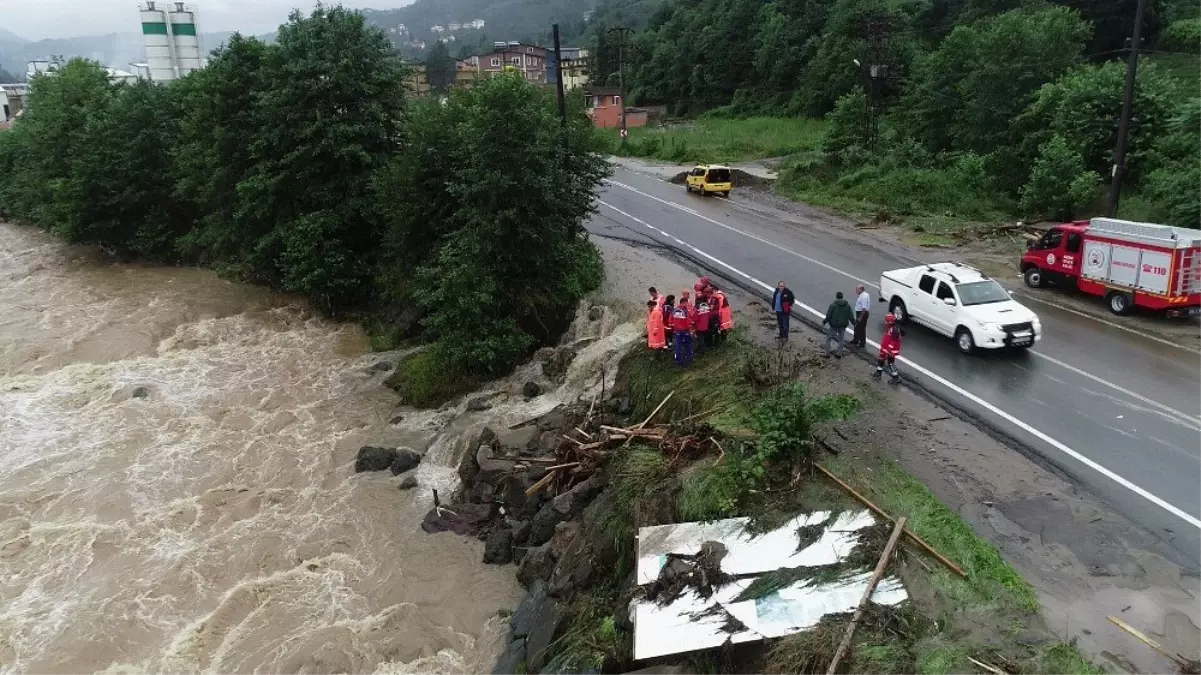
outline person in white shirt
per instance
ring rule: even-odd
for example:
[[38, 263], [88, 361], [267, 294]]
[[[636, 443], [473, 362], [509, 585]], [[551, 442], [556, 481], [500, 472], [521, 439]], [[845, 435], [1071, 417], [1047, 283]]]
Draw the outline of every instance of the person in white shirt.
[[857, 285], [856, 290], [857, 298], [854, 306], [855, 320], [853, 338], [850, 345], [862, 348], [866, 346], [866, 331], [869, 315], [871, 303], [871, 299], [869, 294], [863, 285]]

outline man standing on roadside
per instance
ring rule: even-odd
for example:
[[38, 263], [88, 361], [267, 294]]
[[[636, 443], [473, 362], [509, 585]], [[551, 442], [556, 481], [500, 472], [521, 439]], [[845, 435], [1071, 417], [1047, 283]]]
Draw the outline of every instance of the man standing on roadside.
[[869, 315], [871, 303], [870, 295], [866, 290], [864, 285], [857, 285], [856, 290], [857, 298], [854, 307], [855, 319], [853, 339], [850, 345], [865, 349], [866, 343], [866, 331]]
[[788, 341], [789, 329], [790, 312], [795, 299], [793, 292], [786, 285], [781, 279], [773, 295], [772, 306], [777, 318], [779, 332], [777, 340]]
[[[823, 322], [828, 328], [824, 357], [828, 358], [832, 355], [840, 359], [844, 348], [845, 332], [853, 319], [853, 310], [850, 304], [845, 300], [842, 292], [837, 292], [835, 301], [829, 306]], [[837, 344], [837, 351], [832, 351], [831, 343]]]

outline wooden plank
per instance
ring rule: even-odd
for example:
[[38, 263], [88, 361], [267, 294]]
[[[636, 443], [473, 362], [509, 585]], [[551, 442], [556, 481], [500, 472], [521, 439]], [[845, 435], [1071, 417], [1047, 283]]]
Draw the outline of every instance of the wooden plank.
[[644, 421], [639, 424], [635, 429], [642, 429], [663, 407], [672, 397], [677, 390], [672, 390], [661, 402]]
[[[888, 514], [820, 464], [814, 463], [816, 468], [858, 500], [878, 515], [887, 520], [895, 522], [893, 518]], [[918, 536], [907, 530], [905, 534], [916, 544], [941, 562], [945, 566], [962, 578], [967, 578], [967, 574], [956, 564], [941, 554]]]
[[899, 540], [905, 528], [906, 517], [902, 516], [896, 522], [886, 546], [879, 560], [867, 587], [845, 632], [842, 640], [826, 671], [826, 675], [833, 675], [844, 655], [850, 646], [857, 626], [879, 582], [884, 575]]
[[551, 470], [541, 479], [525, 491], [525, 496], [531, 496], [543, 488], [553, 480], [556, 474], [555, 470]]
[[1177, 656], [1170, 653], [1156, 641], [1130, 625], [1120, 618], [1115, 616], [1107, 616], [1108, 620], [1120, 628], [1181, 667], [1187, 666], [1187, 661]]

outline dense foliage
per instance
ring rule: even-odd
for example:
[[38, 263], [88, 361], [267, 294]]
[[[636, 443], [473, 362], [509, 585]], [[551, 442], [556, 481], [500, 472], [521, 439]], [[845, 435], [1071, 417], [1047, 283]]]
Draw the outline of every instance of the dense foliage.
[[98, 64], [78, 59], [33, 83], [26, 114], [0, 138], [0, 215], [44, 227], [73, 242], [98, 244], [117, 253], [159, 261], [212, 265], [237, 276], [307, 296], [317, 307], [336, 315], [371, 316], [382, 329], [419, 316], [443, 368], [491, 376], [511, 366], [523, 353], [558, 336], [581, 296], [600, 281], [599, 255], [579, 228], [594, 206], [597, 185], [607, 166], [592, 149], [590, 127], [577, 100], [568, 125], [559, 124], [552, 93], [512, 77], [491, 78], [469, 91], [454, 91], [447, 102], [406, 102], [406, 70], [384, 35], [351, 10], [318, 7], [309, 18], [295, 12], [272, 45], [237, 35], [212, 56], [208, 67], [167, 86], [112, 84]]
[[[665, 105], [674, 114], [722, 116], [802, 115], [827, 117], [829, 125], [824, 151], [798, 153], [787, 162], [783, 183], [803, 198], [823, 194], [836, 202], [873, 203], [902, 215], [920, 213], [973, 218], [1066, 217], [1094, 212], [1103, 204], [1103, 177], [1110, 175], [1122, 98], [1127, 40], [1133, 27], [1135, 0], [1098, 3], [1078, 0], [667, 0], [633, 41], [627, 56], [628, 90], [637, 103]], [[1196, 9], [1182, 0], [1148, 0], [1143, 28], [1144, 44], [1153, 54], [1140, 65], [1128, 158], [1127, 185], [1139, 210], [1128, 215], [1197, 228], [1201, 189], [1178, 190], [1201, 171], [1201, 157], [1189, 151], [1201, 129], [1187, 126], [1188, 112], [1201, 105], [1195, 94], [1198, 60], [1192, 60], [1191, 81], [1183, 82], [1152, 62], [1162, 50], [1201, 52]], [[871, 135], [869, 98], [875, 100], [880, 133]], [[867, 95], [871, 64], [887, 67]]]

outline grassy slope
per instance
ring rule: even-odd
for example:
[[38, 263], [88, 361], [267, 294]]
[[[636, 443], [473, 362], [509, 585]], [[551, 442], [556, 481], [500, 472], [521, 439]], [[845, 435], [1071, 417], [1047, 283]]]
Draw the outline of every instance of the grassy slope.
[[767, 118], [725, 119], [705, 117], [693, 121], [673, 123], [660, 127], [649, 127], [630, 129], [628, 142], [623, 149], [616, 129], [598, 131], [609, 153], [681, 163], [729, 163], [790, 155], [818, 148], [824, 131], [824, 121], [804, 118]]
[[[910, 529], [969, 572], [965, 581], [924, 555], [915, 551], [903, 556], [901, 573], [912, 595], [911, 608], [858, 632], [847, 672], [914, 672], [931, 674], [975, 671], [968, 658], [1004, 664], [1014, 672], [1101, 673], [1070, 645], [1051, 640], [1038, 648], [1016, 646], [1015, 635], [1039, 623], [1037, 598], [1032, 587], [959, 517], [939, 501], [926, 488], [885, 458], [857, 459], [824, 456], [819, 461], [891, 514], [908, 516]], [[633, 448], [617, 456], [610, 468], [610, 489], [617, 504], [608, 515], [606, 529], [624, 544], [625, 559], [608, 585], [577, 602], [579, 613], [558, 645], [560, 663], [628, 664], [628, 657], [614, 656], [630, 637], [614, 634], [612, 621], [595, 607], [612, 607], [631, 563], [628, 547], [635, 529], [632, 520], [644, 495], [666, 491], [678, 478], [677, 512], [686, 517], [689, 511], [725, 515], [748, 515], [770, 528], [805, 510], [862, 508], [844, 492], [816, 474], [803, 478], [795, 489], [775, 485], [772, 489], [741, 491], [729, 504], [729, 486], [720, 485], [720, 465], [712, 456], [700, 459], [687, 469], [672, 471], [658, 449]], [[642, 420], [672, 391], [676, 392], [655, 420], [676, 420], [712, 410], [706, 421], [726, 433], [748, 427], [751, 409], [768, 393], [749, 384], [751, 376], [782, 379], [805, 367], [804, 361], [787, 362], [737, 336], [716, 355], [706, 356], [689, 369], [677, 369], [668, 358], [657, 359], [639, 349], [622, 362], [618, 383], [632, 398], [631, 420]], [[829, 661], [825, 652], [836, 643], [847, 620], [843, 617], [822, 624], [817, 631], [776, 641], [758, 667], [773, 672], [805, 672]], [[717, 665], [715, 654], [691, 656], [694, 672], [718, 672], [733, 667]], [[776, 468], [768, 473], [788, 475]]]

